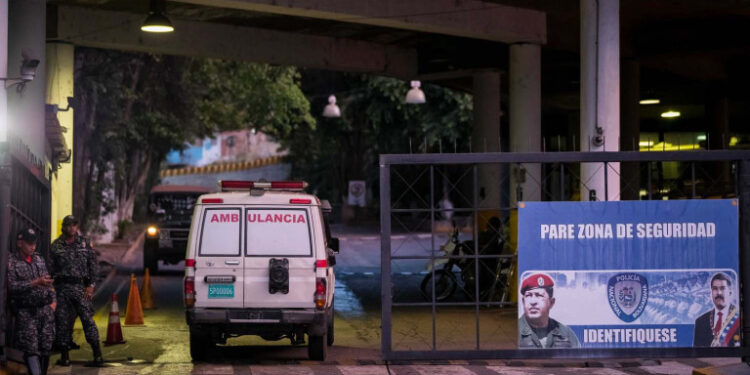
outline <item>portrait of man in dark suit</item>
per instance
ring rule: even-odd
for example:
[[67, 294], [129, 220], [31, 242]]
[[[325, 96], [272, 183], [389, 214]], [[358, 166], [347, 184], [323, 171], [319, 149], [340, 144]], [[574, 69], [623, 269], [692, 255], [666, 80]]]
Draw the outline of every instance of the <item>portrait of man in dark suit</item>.
[[694, 327], [694, 337], [693, 346], [698, 347], [716, 347], [739, 346], [739, 312], [736, 306], [732, 304], [733, 298], [732, 285], [732, 281], [730, 277], [724, 273], [719, 272], [712, 277], [710, 285], [711, 289], [711, 295], [714, 306], [715, 307], [701, 315], [696, 319]]

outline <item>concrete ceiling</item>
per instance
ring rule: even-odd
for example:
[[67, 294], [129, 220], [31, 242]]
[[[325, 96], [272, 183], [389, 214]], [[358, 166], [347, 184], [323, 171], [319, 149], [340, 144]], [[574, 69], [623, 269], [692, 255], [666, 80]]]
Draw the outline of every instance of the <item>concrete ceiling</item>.
[[[167, 2], [167, 12], [174, 22], [237, 27], [241, 30], [265, 31], [279, 37], [300, 35], [310, 37], [308, 45], [318, 40], [355, 41], [361, 51], [373, 51], [381, 46], [389, 46], [392, 50], [365, 55], [362, 62], [345, 63], [357, 59], [356, 54], [345, 54], [338, 63], [329, 56], [321, 56], [310, 68], [369, 72], [407, 79], [416, 76], [458, 89], [471, 91], [471, 72], [488, 69], [507, 71], [508, 43], [523, 41], [543, 42], [543, 91], [545, 106], [566, 110], [577, 106], [579, 66], [579, 8], [577, 0], [415, 0], [360, 0], [177, 0]], [[750, 42], [748, 27], [750, 23], [750, 0], [621, 0], [621, 41], [622, 57], [636, 59], [641, 63], [641, 92], [661, 96], [685, 105], [702, 103], [706, 96], [719, 90], [728, 93], [733, 100], [745, 103], [750, 96], [745, 88], [750, 84]], [[149, 7], [148, 0], [49, 0], [49, 5], [112, 12], [113, 20], [121, 14], [130, 14], [134, 20], [144, 17]], [[414, 59], [414, 67], [396, 69], [392, 66], [400, 62], [407, 64]], [[290, 63], [291, 57], [269, 61], [276, 63]], [[743, 113], [746, 105], [736, 106]], [[266, 54], [256, 58], [269, 59]]]

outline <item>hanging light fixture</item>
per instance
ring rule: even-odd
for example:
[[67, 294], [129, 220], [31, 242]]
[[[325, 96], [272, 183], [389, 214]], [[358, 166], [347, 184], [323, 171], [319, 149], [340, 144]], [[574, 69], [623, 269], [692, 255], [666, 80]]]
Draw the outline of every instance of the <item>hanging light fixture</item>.
[[681, 116], [681, 114], [679, 111], [669, 110], [660, 114], [661, 117], [664, 118], [676, 118]]
[[164, 33], [173, 32], [174, 28], [165, 11], [165, 4], [164, 0], [151, 0], [150, 5], [150, 10], [148, 15], [141, 26], [141, 31], [156, 33]]
[[340, 107], [336, 103], [336, 99], [335, 95], [330, 95], [328, 98], [328, 103], [325, 107], [322, 114], [323, 117], [332, 118], [337, 118], [341, 117]]
[[660, 104], [660, 99], [654, 98], [649, 98], [645, 99], [641, 99], [639, 102], [640, 105], [651, 105]]
[[424, 92], [420, 88], [421, 82], [414, 79], [411, 83], [411, 88], [408, 92], [406, 96], [405, 102], [409, 104], [422, 104], [426, 102]]

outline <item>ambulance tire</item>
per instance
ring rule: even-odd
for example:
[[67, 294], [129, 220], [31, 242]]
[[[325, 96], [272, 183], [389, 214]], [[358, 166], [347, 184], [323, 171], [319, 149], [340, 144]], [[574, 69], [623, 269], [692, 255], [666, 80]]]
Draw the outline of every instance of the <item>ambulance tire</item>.
[[144, 244], [144, 251], [143, 255], [144, 267], [144, 273], [146, 268], [149, 268], [150, 274], [154, 274], [158, 273], [158, 260], [156, 254], [156, 247], [159, 244], [154, 244], [147, 240]]
[[308, 355], [310, 360], [320, 361], [324, 361], [326, 359], [327, 351], [327, 334], [320, 336], [314, 336], [312, 335], [308, 337], [309, 341], [308, 346]]
[[331, 307], [331, 311], [328, 322], [327, 333], [327, 344], [328, 346], [332, 346], [334, 342], [334, 314], [333, 307]]
[[193, 361], [204, 361], [208, 358], [209, 350], [214, 346], [211, 340], [210, 335], [205, 332], [198, 329], [190, 329], [190, 353]]

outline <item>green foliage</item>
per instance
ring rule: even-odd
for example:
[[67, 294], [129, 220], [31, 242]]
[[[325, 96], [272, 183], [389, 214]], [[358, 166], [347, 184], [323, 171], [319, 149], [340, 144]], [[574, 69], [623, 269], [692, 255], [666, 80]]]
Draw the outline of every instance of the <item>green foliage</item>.
[[[345, 75], [347, 87], [338, 89], [337, 98], [343, 116], [337, 119], [319, 118], [317, 128], [296, 132], [282, 142], [290, 151], [289, 159], [292, 164], [294, 177], [307, 180], [320, 196], [333, 202], [340, 202], [345, 196], [349, 180], [358, 179], [365, 180], [370, 187], [378, 186], [378, 154], [389, 153], [410, 153], [410, 147], [413, 152], [420, 152], [426, 146], [429, 152], [438, 152], [441, 146], [452, 151], [454, 144], [465, 144], [471, 131], [472, 111], [472, 101], [469, 95], [428, 84], [423, 86], [428, 102], [422, 105], [404, 104], [404, 98], [409, 87], [404, 81], [388, 78], [357, 75]], [[314, 108], [323, 108], [326, 102], [322, 97], [314, 103]]]
[[193, 61], [193, 67], [186, 79], [192, 88], [197, 99], [196, 117], [199, 121], [218, 131], [253, 127], [278, 138], [287, 138], [298, 126], [314, 129], [316, 120], [311, 116], [309, 103], [299, 87], [299, 74], [295, 68], [215, 60]]
[[120, 239], [124, 238], [124, 237], [130, 230], [132, 228], [133, 222], [129, 220], [122, 220], [117, 222], [117, 238]]

